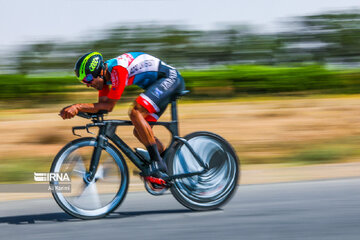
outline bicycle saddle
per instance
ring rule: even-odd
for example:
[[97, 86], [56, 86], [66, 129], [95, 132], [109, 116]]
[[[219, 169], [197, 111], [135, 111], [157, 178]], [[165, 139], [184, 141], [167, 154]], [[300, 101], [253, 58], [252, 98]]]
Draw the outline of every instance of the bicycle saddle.
[[183, 96], [189, 93], [191, 91], [187, 90], [184, 90], [180, 92], [179, 95], [179, 96]]
[[191, 91], [187, 90], [184, 90], [182, 91], [175, 96], [171, 99], [173, 101], [180, 98], [185, 95], [189, 93]]

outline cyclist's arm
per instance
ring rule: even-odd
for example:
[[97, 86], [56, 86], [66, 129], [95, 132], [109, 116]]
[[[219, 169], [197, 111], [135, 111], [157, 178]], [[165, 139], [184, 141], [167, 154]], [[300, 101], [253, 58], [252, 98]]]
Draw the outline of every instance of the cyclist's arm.
[[110, 90], [108, 86], [106, 86], [101, 90], [99, 92], [99, 99], [98, 103], [85, 103], [75, 104], [71, 106], [65, 108], [59, 113], [63, 119], [68, 119], [74, 117], [79, 111], [83, 112], [94, 113], [98, 112], [100, 110], [106, 110], [111, 113], [116, 103], [120, 98], [124, 90], [126, 78], [129, 76], [126, 69], [120, 66], [115, 66], [111, 72], [111, 76], [112, 86]]
[[109, 112], [111, 112], [113, 109], [117, 101], [116, 99], [110, 99], [105, 96], [99, 98], [99, 102], [97, 103], [85, 103], [75, 104], [75, 108], [76, 107], [78, 111], [91, 113], [95, 113], [101, 110], [105, 110]]
[[98, 103], [84, 103], [76, 104], [66, 107], [65, 108], [61, 110], [60, 115], [63, 119], [68, 119], [72, 118], [76, 115], [77, 115], [79, 111], [84, 112], [91, 113], [95, 113], [99, 111], [100, 110], [105, 110], [109, 112], [111, 112], [115, 105], [117, 101], [118, 100], [110, 99], [104, 99], [107, 97], [102, 97], [101, 101], [100, 98]]
[[119, 66], [116, 66], [112, 68], [111, 75], [111, 79], [112, 85], [110, 90], [108, 86], [104, 86], [104, 88], [103, 89], [99, 91], [99, 99], [98, 103], [95, 103], [94, 106], [95, 109], [104, 110], [111, 112], [115, 105], [118, 99], [119, 100], [120, 99], [125, 87], [125, 82], [128, 76], [128, 74], [127, 70], [123, 67]]
[[112, 85], [110, 89], [107, 85], [101, 90], [99, 92], [99, 98], [98, 103], [94, 103], [93, 106], [88, 104], [81, 104], [79, 107], [79, 111], [94, 113], [100, 110], [106, 110], [111, 112], [115, 105], [118, 100], [120, 99], [125, 87], [125, 82], [128, 76], [127, 70], [123, 67], [119, 66], [112, 67], [111, 75], [111, 79]]

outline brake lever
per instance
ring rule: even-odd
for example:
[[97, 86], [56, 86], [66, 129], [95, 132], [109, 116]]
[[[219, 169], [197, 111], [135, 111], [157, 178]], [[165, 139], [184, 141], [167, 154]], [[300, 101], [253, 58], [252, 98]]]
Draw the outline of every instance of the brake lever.
[[[89, 126], [87, 124], [86, 127], [85, 127], [88, 133], [91, 134], [95, 135], [95, 133], [94, 133], [89, 130]], [[90, 127], [92, 127], [91, 125]]]
[[80, 135], [75, 133], [75, 129], [76, 130], [86, 129], [87, 128], [83, 126], [79, 126], [77, 127], [72, 127], [72, 131], [73, 135], [80, 137], [82, 136]]

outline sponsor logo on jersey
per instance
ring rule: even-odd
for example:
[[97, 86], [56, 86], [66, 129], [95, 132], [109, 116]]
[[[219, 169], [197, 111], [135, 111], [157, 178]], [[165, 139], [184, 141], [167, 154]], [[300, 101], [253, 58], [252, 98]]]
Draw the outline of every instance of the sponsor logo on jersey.
[[176, 70], [172, 69], [170, 69], [169, 72], [169, 78], [174, 79], [178, 78], [177, 77], [177, 73]]
[[111, 72], [111, 77], [112, 87], [116, 87], [114, 88], [118, 87], [119, 83], [119, 80], [118, 75], [119, 75], [117, 71], [115, 70], [117, 69], [113, 69], [112, 74]]
[[168, 78], [166, 79], [160, 84], [162, 88], [166, 91], [174, 84], [176, 80], [171, 78]]
[[132, 56], [129, 54], [126, 53], [122, 55], [125, 56], [128, 60], [130, 64], [134, 59], [133, 56]]
[[152, 60], [145, 60], [137, 64], [132, 67], [131, 67], [130, 71], [130, 75], [131, 75], [137, 72], [137, 71], [141, 71], [143, 68], [147, 68], [153, 66], [154, 62], [154, 60], [150, 59]]
[[176, 81], [177, 75], [177, 71], [173, 69], [170, 69], [169, 72], [169, 78], [166, 79], [160, 84], [161, 86], [165, 91], [169, 89]]
[[161, 89], [155, 88], [155, 91], [153, 93], [155, 97], [160, 98], [160, 95], [164, 92], [160, 90]]
[[134, 59], [131, 55], [128, 54], [124, 54], [122, 55], [118, 57], [117, 56], [118, 65], [119, 65], [126, 68], [129, 66]]

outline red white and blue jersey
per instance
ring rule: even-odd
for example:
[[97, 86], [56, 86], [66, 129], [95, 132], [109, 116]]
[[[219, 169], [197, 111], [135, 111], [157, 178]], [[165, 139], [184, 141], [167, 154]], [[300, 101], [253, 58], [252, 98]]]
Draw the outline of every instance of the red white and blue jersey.
[[99, 91], [99, 96], [106, 96], [111, 99], [120, 99], [125, 87], [134, 84], [144, 89], [156, 82], [159, 76], [159, 65], [162, 63], [159, 59], [148, 54], [140, 52], [128, 52], [130, 53], [125, 53], [113, 59], [111, 59], [105, 62], [111, 75], [111, 83], [110, 81], [104, 85], [103, 89]]

